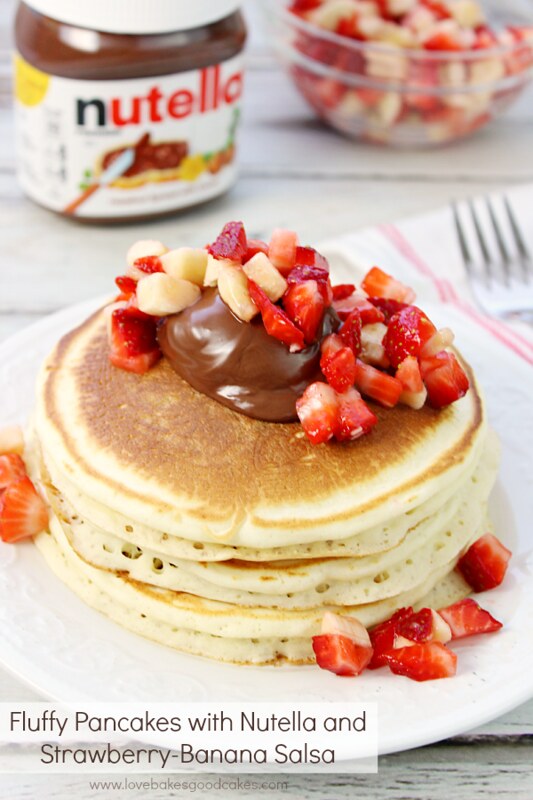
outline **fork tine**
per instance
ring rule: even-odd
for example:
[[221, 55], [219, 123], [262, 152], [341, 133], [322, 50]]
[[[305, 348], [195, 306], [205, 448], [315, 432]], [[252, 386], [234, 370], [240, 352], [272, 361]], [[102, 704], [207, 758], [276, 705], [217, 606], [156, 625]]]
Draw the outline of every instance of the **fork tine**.
[[485, 238], [472, 200], [468, 200], [468, 204], [472, 220], [476, 233], [484, 261], [485, 273], [485, 280], [488, 288], [490, 288], [490, 283], [493, 276], [492, 272], [492, 262]]
[[473, 260], [468, 245], [456, 202], [454, 201], [452, 204], [453, 217], [462, 256], [465, 267], [470, 276], [473, 277]]
[[514, 213], [506, 195], [503, 196], [503, 201], [519, 255], [523, 274], [524, 282], [529, 283], [530, 276], [532, 269], [531, 257], [523, 238]]
[[505, 285], [509, 286], [510, 282], [510, 269], [511, 259], [505, 243], [503, 234], [495, 213], [494, 208], [489, 196], [488, 195], [485, 199], [486, 205], [494, 232], [498, 248], [501, 258]]

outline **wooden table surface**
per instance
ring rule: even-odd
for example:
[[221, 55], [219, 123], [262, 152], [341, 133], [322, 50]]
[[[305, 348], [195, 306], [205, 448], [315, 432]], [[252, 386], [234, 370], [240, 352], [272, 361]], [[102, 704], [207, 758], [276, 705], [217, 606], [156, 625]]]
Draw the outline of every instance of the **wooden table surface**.
[[[93, 229], [65, 221], [33, 205], [20, 191], [15, 176], [10, 83], [11, 24], [14, 0], [0, 1], [0, 340], [43, 316], [79, 300], [107, 292], [130, 240], [155, 237], [171, 244], [202, 244], [230, 218], [244, 218], [251, 236], [266, 236], [273, 226], [287, 226], [298, 230], [303, 240], [314, 241], [424, 210], [473, 194], [533, 180], [533, 89], [528, 91], [513, 110], [475, 138], [448, 149], [401, 153], [347, 141], [317, 123], [274, 61], [262, 37], [256, 5], [249, 0], [247, 9], [252, 27], [240, 154], [241, 178], [229, 195], [197, 210], [151, 224]], [[529, 800], [533, 797], [533, 705], [532, 701], [500, 719], [469, 734], [433, 746], [382, 758], [378, 776], [289, 778], [289, 787], [267, 792], [273, 798], [362, 798], [395, 800], [505, 798]], [[0, 796], [14, 800], [45, 798], [88, 800], [93, 797], [163, 798], [189, 796], [168, 789], [113, 791], [92, 790], [86, 777], [0, 776]], [[40, 695], [0, 668], [0, 700], [34, 700]], [[244, 789], [223, 796], [245, 798], [260, 796]], [[221, 794], [205, 792], [207, 799]]]

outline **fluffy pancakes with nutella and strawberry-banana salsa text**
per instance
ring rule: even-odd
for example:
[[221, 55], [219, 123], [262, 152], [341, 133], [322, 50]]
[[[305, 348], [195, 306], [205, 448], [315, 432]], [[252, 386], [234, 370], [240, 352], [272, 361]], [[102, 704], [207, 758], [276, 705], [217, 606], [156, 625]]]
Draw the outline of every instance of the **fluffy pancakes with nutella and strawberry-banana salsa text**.
[[35, 539], [49, 565], [86, 603], [135, 632], [179, 650], [224, 661], [253, 664], [314, 662], [312, 638], [318, 639], [325, 612], [355, 617], [369, 629], [405, 606], [441, 608], [462, 599], [472, 590], [455, 565], [488, 530], [487, 501], [497, 472], [498, 446], [487, 426], [483, 397], [471, 370], [452, 347], [453, 333], [437, 329], [415, 303], [414, 292], [374, 266], [360, 285], [332, 285], [327, 262], [314, 248], [301, 246], [291, 231], [276, 230], [269, 243], [247, 239], [242, 223], [229, 223], [209, 248], [168, 250], [160, 242], [138, 242], [129, 250], [125, 273], [117, 278], [120, 296], [61, 339], [42, 367], [37, 388], [37, 404], [25, 457], [31, 477], [43, 490], [50, 512], [50, 528]]

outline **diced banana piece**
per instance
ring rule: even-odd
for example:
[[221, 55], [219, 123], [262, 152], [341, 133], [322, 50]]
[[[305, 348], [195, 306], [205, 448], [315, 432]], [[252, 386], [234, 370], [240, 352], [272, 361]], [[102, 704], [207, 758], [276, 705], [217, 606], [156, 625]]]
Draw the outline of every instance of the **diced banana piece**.
[[464, 86], [467, 82], [467, 69], [465, 63], [456, 61], [441, 66], [439, 70], [439, 76], [441, 84], [446, 87], [457, 87]]
[[163, 272], [147, 275], [137, 286], [137, 297], [139, 309], [145, 313], [155, 316], [163, 316], [181, 311], [196, 302], [201, 293], [200, 287], [190, 281], [179, 279], [175, 279]]
[[309, 20], [314, 24], [320, 27], [328, 30], [335, 31], [339, 23], [342, 19], [351, 17], [357, 12], [358, 3], [353, 0], [332, 0], [320, 6], [309, 14]]
[[0, 454], [4, 454], [13, 453], [22, 454], [24, 449], [24, 437], [22, 428], [17, 425], [11, 425], [0, 428]]
[[387, 329], [386, 325], [382, 323], [366, 324], [362, 327], [361, 336], [361, 357], [363, 361], [374, 366], [379, 366], [388, 367], [388, 360], [382, 342]]
[[167, 248], [159, 240], [140, 240], [131, 245], [127, 252], [126, 260], [129, 267], [133, 267], [134, 263], [137, 259], [149, 256], [160, 256], [167, 252]]
[[381, 42], [394, 45], [405, 48], [414, 47], [417, 42], [413, 33], [409, 28], [393, 23], [384, 23], [378, 32], [376, 39]]
[[200, 286], [203, 285], [208, 262], [208, 254], [206, 250], [198, 248], [184, 247], [169, 251], [160, 257], [161, 263], [165, 272], [173, 278], [187, 280]]
[[402, 106], [402, 99], [399, 93], [395, 92], [387, 92], [380, 100], [374, 110], [374, 112], [381, 123], [389, 128], [398, 118], [401, 112]]
[[208, 255], [207, 264], [203, 282], [203, 285], [207, 287], [213, 287], [217, 285], [219, 274], [221, 267], [225, 265], [235, 267], [241, 266], [236, 262], [226, 259], [217, 259], [209, 253]]
[[470, 83], [474, 85], [490, 83], [500, 80], [505, 76], [506, 72], [505, 65], [503, 59], [492, 58], [472, 63], [470, 69]]
[[278, 270], [264, 253], [259, 252], [243, 265], [243, 271], [247, 277], [255, 282], [266, 294], [273, 303], [280, 299], [287, 289], [287, 282]]
[[258, 312], [258, 308], [252, 300], [249, 293], [248, 284], [248, 279], [242, 268], [233, 266], [226, 263], [221, 262], [218, 277], [218, 289], [220, 296], [238, 318], [246, 322], [250, 321]]
[[408, 15], [404, 24], [416, 34], [422, 34], [434, 25], [435, 18], [431, 11], [428, 8], [419, 6], [410, 13]]
[[412, 408], [418, 410], [424, 406], [427, 398], [427, 390], [425, 386], [418, 392], [412, 392], [408, 390], [404, 390], [400, 396], [399, 402]]
[[417, 0], [388, 0], [387, 6], [389, 13], [395, 16], [401, 16], [406, 14], [413, 10], [416, 5]]
[[476, 28], [485, 23], [486, 19], [483, 11], [480, 5], [474, 0], [453, 0], [449, 5], [450, 11], [453, 17], [460, 26], [466, 28]]
[[384, 79], [395, 81], [404, 81], [409, 71], [409, 61], [407, 57], [400, 52], [381, 52], [376, 50], [368, 53], [366, 57], [366, 71], [369, 76]]
[[337, 106], [336, 111], [337, 114], [344, 116], [348, 118], [357, 117], [364, 113], [365, 109], [365, 105], [354, 90], [348, 90]]

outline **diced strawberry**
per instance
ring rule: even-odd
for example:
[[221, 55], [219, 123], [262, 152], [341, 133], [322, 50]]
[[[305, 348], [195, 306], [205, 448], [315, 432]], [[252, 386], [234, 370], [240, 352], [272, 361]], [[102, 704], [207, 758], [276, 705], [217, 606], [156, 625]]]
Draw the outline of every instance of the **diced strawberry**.
[[421, 359], [429, 358], [436, 355], [440, 352], [453, 344], [454, 338], [453, 332], [448, 328], [443, 328], [438, 330], [426, 340], [421, 349], [420, 354]]
[[323, 669], [328, 670], [340, 676], [357, 676], [368, 666], [372, 656], [372, 648], [361, 646], [348, 637], [337, 634], [321, 634], [312, 638], [312, 644], [318, 666]]
[[12, 453], [0, 455], [0, 490], [4, 489], [8, 486], [26, 475], [26, 469], [23, 461], [19, 454]]
[[322, 357], [320, 363], [321, 369], [329, 384], [339, 393], [343, 393], [353, 385], [355, 377], [355, 357], [353, 351], [348, 347], [341, 343], [341, 347], [333, 353], [328, 352], [329, 347], [323, 348], [327, 341], [326, 340], [336, 335], [334, 333], [323, 342]]
[[396, 626], [396, 635], [412, 642], [421, 643], [432, 641], [438, 641], [445, 643], [451, 640], [452, 636], [450, 627], [444, 619], [434, 609], [428, 608], [422, 608], [421, 610], [402, 620]]
[[485, 591], [496, 587], [500, 585], [506, 573], [509, 560], [512, 554], [493, 534], [487, 533], [474, 542], [460, 559], [457, 565], [457, 569], [463, 576], [469, 585], [477, 592]]
[[498, 46], [498, 39], [494, 32], [486, 25], [482, 25], [475, 29], [476, 39], [473, 49], [491, 49]]
[[400, 364], [396, 372], [395, 377], [401, 382], [403, 389], [399, 399], [401, 403], [418, 410], [423, 406], [427, 397], [427, 391], [423, 383], [419, 364], [417, 360], [414, 356], [407, 356]]
[[396, 301], [409, 304], [413, 302], [416, 296], [414, 291], [383, 271], [377, 267], [371, 268], [362, 281], [361, 286], [369, 296], [396, 300]]
[[307, 265], [297, 265], [289, 272], [286, 279], [289, 285], [301, 283], [312, 280], [317, 282], [319, 291], [321, 292], [326, 307], [330, 305], [332, 300], [332, 291], [328, 271], [322, 267]]
[[308, 280], [301, 283], [294, 283], [289, 286], [283, 297], [283, 305], [289, 317], [302, 332], [306, 343], [310, 344], [314, 342], [323, 319], [325, 307], [324, 297], [319, 288], [319, 284], [314, 280]]
[[352, 441], [370, 432], [372, 428], [376, 425], [378, 421], [376, 416], [368, 407], [357, 390], [352, 387], [345, 392], [337, 396], [338, 406], [336, 438], [340, 441]]
[[158, 272], [164, 272], [163, 267], [160, 260], [158, 256], [150, 255], [152, 256], [146, 256], [136, 259], [134, 263], [134, 267], [143, 272], [147, 274], [152, 274]]
[[454, 604], [439, 610], [439, 613], [448, 624], [451, 630], [453, 639], [459, 639], [478, 634], [494, 632], [502, 628], [502, 623], [497, 620], [487, 611], [479, 606], [477, 602], [471, 598], [466, 598]]
[[423, 46], [426, 50], [433, 51], [461, 51], [465, 49], [462, 39], [453, 32], [449, 31], [440, 30], [424, 39]]
[[275, 229], [272, 234], [269, 246], [268, 255], [270, 260], [279, 271], [285, 276], [295, 266], [296, 260], [296, 252], [298, 244], [298, 238], [296, 233], [290, 230], [282, 229]]
[[441, 20], [445, 19], [449, 19], [452, 15], [449, 8], [446, 3], [441, 0], [420, 0], [420, 4], [430, 10], [434, 14], [436, 18]]
[[383, 313], [376, 306], [369, 302], [366, 296], [356, 290], [352, 294], [347, 297], [336, 300], [334, 299], [332, 305], [340, 319], [345, 320], [356, 308], [359, 312], [361, 319], [363, 325], [383, 322], [385, 318]]
[[296, 402], [296, 411], [306, 435], [313, 444], [319, 444], [329, 441], [335, 434], [337, 427], [338, 402], [336, 392], [327, 383], [316, 382], [308, 385], [303, 394]]
[[15, 542], [21, 539], [33, 536], [47, 528], [48, 524], [48, 513], [45, 505], [29, 477], [25, 476], [10, 484], [5, 490], [0, 500], [0, 538], [5, 542]]
[[469, 380], [454, 354], [446, 351], [442, 351], [433, 357], [421, 360], [420, 365], [422, 377], [428, 392], [429, 401], [432, 406], [439, 408], [449, 405], [464, 396], [469, 388]]
[[145, 315], [133, 307], [116, 309], [111, 315], [110, 332], [110, 361], [116, 367], [139, 374], [145, 373], [160, 359], [161, 353], [156, 336], [156, 319]]
[[339, 330], [339, 335], [342, 340], [352, 351], [357, 358], [361, 351], [362, 335], [362, 324], [361, 315], [358, 309], [354, 309], [347, 317]]
[[301, 13], [309, 11], [319, 7], [323, 0], [292, 0], [289, 10], [295, 13]]
[[383, 656], [385, 661], [393, 673], [404, 676], [417, 681], [423, 681], [450, 677], [456, 674], [457, 656], [443, 644], [439, 642], [429, 642], [387, 651]]
[[251, 259], [255, 255], [260, 252], [265, 253], [263, 254], [268, 255], [268, 244], [261, 240], [247, 239], [247, 249], [243, 259], [244, 264]]
[[248, 284], [251, 298], [261, 312], [263, 323], [268, 334], [289, 346], [291, 352], [296, 352], [304, 348], [305, 342], [303, 333], [292, 321], [283, 309], [271, 302], [263, 290], [254, 282], [250, 280]]
[[134, 279], [126, 275], [115, 277], [115, 282], [120, 291], [120, 295], [116, 299], [116, 301], [128, 300], [136, 293], [137, 283]]
[[388, 299], [380, 297], [369, 297], [368, 299], [370, 303], [380, 310], [384, 316], [384, 321], [388, 322], [392, 316], [408, 306], [407, 302], [406, 304], [390, 298]]
[[351, 295], [355, 290], [355, 285], [351, 284], [339, 284], [332, 287], [333, 299], [336, 300], [341, 300], [345, 299]]
[[397, 634], [397, 626], [404, 620], [412, 616], [413, 612], [412, 606], [398, 609], [391, 618], [381, 623], [372, 629], [369, 634], [374, 651], [372, 659], [369, 665], [369, 669], [375, 669], [385, 665], [387, 663], [383, 655], [394, 648], [394, 641]]
[[248, 244], [245, 229], [243, 223], [239, 221], [234, 221], [226, 224], [217, 238], [214, 243], [208, 246], [208, 251], [214, 258], [221, 259], [227, 259], [241, 263], [245, 256], [248, 248]]
[[308, 266], [323, 270], [329, 274], [329, 263], [326, 258], [313, 248], [307, 247], [297, 246], [295, 253], [295, 266]]
[[370, 397], [384, 406], [389, 408], [395, 406], [398, 402], [403, 388], [401, 382], [395, 378], [365, 363], [358, 359], [356, 363], [355, 384], [361, 393]]
[[423, 344], [436, 332], [435, 327], [421, 310], [415, 306], [408, 305], [391, 317], [383, 342], [384, 348], [392, 366], [396, 369], [404, 359], [409, 356], [419, 357]]

